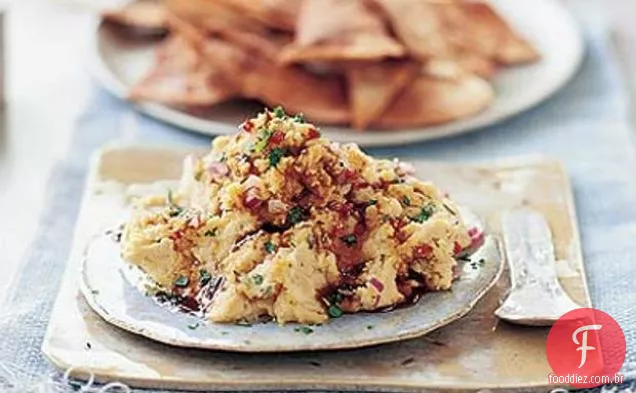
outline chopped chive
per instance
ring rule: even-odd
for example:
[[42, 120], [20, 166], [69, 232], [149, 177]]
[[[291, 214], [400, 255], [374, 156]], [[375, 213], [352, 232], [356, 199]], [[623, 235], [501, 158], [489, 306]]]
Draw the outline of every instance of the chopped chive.
[[333, 304], [328, 309], [328, 314], [333, 318], [338, 318], [342, 316], [343, 314], [343, 312], [341, 308], [337, 305]]
[[357, 245], [357, 239], [355, 235], [354, 234], [350, 234], [339, 238], [349, 247], [353, 247], [356, 243]]
[[426, 221], [433, 215], [435, 211], [435, 207], [434, 206], [429, 204], [429, 205], [422, 207], [420, 213], [416, 216], [411, 218], [414, 222], [422, 223]]
[[265, 251], [269, 254], [273, 254], [275, 253], [277, 248], [276, 247], [271, 241], [268, 241], [264, 243], [264, 245]]
[[293, 207], [290, 211], [287, 217], [287, 222], [292, 225], [294, 225], [304, 220], [305, 218], [305, 214], [302, 208], [298, 207]]
[[284, 110], [281, 106], [277, 106], [273, 111], [274, 115], [278, 118], [283, 118], [287, 115], [286, 114]]
[[175, 286], [181, 288], [187, 287], [189, 283], [189, 278], [185, 276], [181, 276], [177, 278], [174, 283]]
[[296, 332], [300, 332], [307, 335], [311, 334], [315, 331], [310, 327], [306, 326], [300, 326], [302, 327], [297, 327], [293, 330]]
[[264, 280], [263, 276], [259, 274], [256, 274], [252, 276], [253, 281], [256, 285], [260, 285], [262, 284]]
[[269, 154], [268, 158], [269, 158], [270, 167], [276, 167], [281, 160], [286, 154], [287, 153], [285, 149], [281, 148], [274, 148]]
[[212, 278], [211, 274], [206, 270], [204, 269], [200, 269], [200, 277], [199, 281], [201, 286], [204, 286], [210, 282]]

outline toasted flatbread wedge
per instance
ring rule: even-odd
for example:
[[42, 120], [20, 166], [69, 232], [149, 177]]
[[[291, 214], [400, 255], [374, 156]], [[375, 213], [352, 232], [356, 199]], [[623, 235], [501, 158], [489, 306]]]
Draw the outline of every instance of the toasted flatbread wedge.
[[251, 18], [259, 21], [270, 28], [283, 31], [293, 32], [296, 26], [296, 22], [302, 1], [303, 0], [215, 0], [221, 3], [233, 8], [243, 15], [247, 15]]
[[421, 65], [411, 61], [386, 61], [381, 63], [351, 64], [346, 70], [352, 119], [351, 120], [353, 127], [360, 130], [367, 128], [370, 123], [381, 115], [393, 102], [398, 95], [411, 83], [416, 79], [420, 71]]
[[169, 20], [171, 27], [177, 29], [182, 28], [184, 23], [189, 25], [197, 30], [202, 34], [213, 34], [230, 29], [234, 29], [255, 32], [261, 34], [266, 33], [267, 27], [259, 21], [247, 15], [243, 14], [236, 9], [216, 0], [165, 0], [166, 7], [171, 17]]
[[466, 72], [452, 62], [430, 62], [417, 80], [400, 94], [390, 108], [379, 118], [373, 122], [373, 126], [379, 128], [406, 128], [439, 124], [468, 117], [482, 111], [490, 105], [494, 97], [494, 91], [490, 84], [479, 77]]
[[391, 25], [393, 30], [402, 43], [407, 47], [409, 52], [419, 59], [426, 60], [432, 58], [447, 58], [451, 57], [453, 49], [447, 38], [444, 28], [444, 21], [437, 9], [438, 3], [424, 0], [370, 0], [375, 7], [380, 10]]
[[166, 7], [162, 3], [151, 1], [138, 1], [127, 5], [120, 9], [103, 11], [102, 15], [103, 19], [109, 22], [129, 27], [150, 30], [167, 31], [168, 26], [167, 21], [167, 12]]
[[228, 30], [221, 35], [225, 42], [235, 52], [230, 55], [219, 56], [220, 48], [211, 45], [215, 40], [207, 40], [202, 50], [208, 63], [223, 71], [224, 78], [238, 88], [241, 97], [260, 100], [271, 106], [283, 105], [290, 113], [303, 113], [310, 119], [327, 124], [343, 124], [348, 123], [350, 115], [342, 78], [335, 75], [317, 75], [300, 67], [280, 65], [277, 60], [279, 52], [287, 39], [265, 37], [249, 32], [234, 30]]
[[296, 37], [293, 44], [285, 48], [281, 55], [281, 62], [286, 63], [317, 61], [334, 61], [379, 60], [389, 57], [403, 57], [406, 52], [404, 47], [391, 36], [380, 17], [367, 7], [362, 0], [305, 0], [302, 5], [298, 19]]
[[138, 84], [131, 90], [129, 95], [132, 100], [150, 100], [175, 105], [208, 106], [222, 102], [237, 95], [237, 89], [225, 77], [223, 71], [212, 64], [205, 62], [201, 53], [181, 36], [172, 36], [163, 43], [157, 53], [157, 60], [154, 66]]
[[455, 44], [466, 51], [473, 52], [485, 57], [490, 58], [504, 65], [512, 65], [521, 64], [538, 60], [539, 54], [528, 41], [521, 37], [496, 11], [491, 5], [480, 1], [466, 1], [452, 5], [439, 6], [445, 17], [449, 33], [452, 37]]
[[453, 55], [452, 60], [463, 69], [468, 72], [475, 74], [485, 79], [490, 80], [495, 77], [498, 67], [497, 63], [492, 59], [481, 55], [477, 53], [458, 49]]

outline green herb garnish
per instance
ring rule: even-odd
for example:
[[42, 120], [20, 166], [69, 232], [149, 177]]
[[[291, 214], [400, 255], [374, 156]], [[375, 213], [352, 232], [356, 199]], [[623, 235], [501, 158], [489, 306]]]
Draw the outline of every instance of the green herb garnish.
[[303, 124], [305, 123], [304, 115], [301, 113], [297, 114], [293, 117], [293, 119], [294, 121], [298, 123]]
[[194, 330], [198, 328], [200, 323], [196, 322], [188, 325], [187, 326], [189, 329]]
[[261, 285], [262, 284], [264, 280], [263, 276], [259, 274], [256, 274], [252, 276], [252, 278], [253, 282], [257, 285]]
[[367, 202], [367, 206], [372, 206], [377, 205], [378, 201], [376, 199], [372, 199], [368, 201]]
[[350, 234], [339, 238], [349, 247], [353, 247], [356, 243], [357, 245], [357, 239], [355, 235], [354, 234]]
[[268, 254], [272, 254], [276, 252], [276, 246], [270, 241], [268, 241], [264, 243], [264, 246], [265, 250]]
[[343, 312], [341, 308], [337, 305], [333, 304], [328, 309], [328, 314], [333, 318], [338, 318], [342, 316], [343, 314]]
[[204, 269], [200, 269], [200, 277], [199, 281], [201, 286], [205, 286], [207, 284], [212, 280], [212, 276], [211, 275], [208, 271]]
[[280, 161], [286, 154], [286, 150], [282, 148], [274, 148], [269, 154], [269, 159], [270, 167], [276, 167]]
[[288, 214], [287, 218], [287, 222], [292, 225], [294, 225], [304, 220], [305, 218], [305, 214], [302, 208], [298, 207], [293, 207]]
[[433, 214], [436, 208], [432, 205], [428, 205], [423, 207], [422, 206], [420, 213], [416, 216], [411, 218], [414, 222], [422, 223], [428, 220]]
[[272, 131], [265, 129], [262, 134], [252, 147], [253, 152], [261, 152], [267, 147], [270, 138], [273, 133]]
[[177, 278], [174, 283], [175, 286], [181, 288], [187, 287], [189, 283], [189, 278], [186, 276], [181, 276]]
[[365, 328], [368, 330], [372, 330], [374, 328], [373, 325], [369, 325]]
[[286, 114], [284, 110], [281, 106], [277, 106], [273, 111], [275, 117], [279, 118], [283, 119], [282, 118], [286, 117]]
[[293, 330], [296, 332], [300, 332], [307, 335], [310, 334], [311, 334], [315, 331], [310, 327], [306, 326], [300, 326], [302, 327], [297, 327]]
[[218, 228], [214, 228], [213, 230], [207, 230], [204, 232], [204, 236], [208, 237], [212, 237], [216, 236]]
[[402, 201], [403, 205], [407, 206], [411, 206], [410, 205], [411, 202], [409, 197], [407, 196], [403, 196]]

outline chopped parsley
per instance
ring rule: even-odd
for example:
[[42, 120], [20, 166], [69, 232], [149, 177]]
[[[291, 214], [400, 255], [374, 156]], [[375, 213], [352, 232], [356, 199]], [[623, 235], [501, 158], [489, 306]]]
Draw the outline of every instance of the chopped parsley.
[[269, 159], [270, 167], [276, 167], [280, 161], [286, 154], [287, 153], [285, 149], [281, 148], [274, 148], [269, 154]]
[[368, 201], [367, 202], [367, 206], [372, 206], [377, 205], [378, 201], [376, 199], [372, 199]]
[[264, 280], [263, 276], [259, 274], [256, 274], [252, 276], [252, 281], [253, 279], [254, 284], [259, 285], [261, 285], [262, 284]]
[[423, 207], [422, 207], [420, 212], [418, 215], [411, 218], [414, 222], [422, 223], [428, 220], [433, 214], [436, 208], [432, 205], [428, 205]]
[[279, 118], [283, 119], [282, 118], [286, 117], [286, 114], [284, 110], [281, 106], [277, 106], [273, 111], [275, 117]]
[[368, 330], [371, 330], [375, 327], [373, 325], [369, 325], [365, 328]]
[[293, 119], [294, 121], [298, 123], [303, 124], [305, 123], [304, 115], [301, 113], [297, 114], [293, 117]]
[[352, 247], [357, 244], [357, 239], [355, 235], [354, 234], [350, 234], [340, 238], [348, 247]]
[[264, 243], [264, 246], [265, 250], [268, 254], [272, 254], [275, 253], [277, 248], [276, 247], [271, 241], [268, 241]]
[[411, 202], [409, 197], [407, 196], [403, 196], [402, 201], [403, 205], [407, 206], [411, 206], [410, 205]]
[[343, 312], [339, 305], [333, 304], [328, 309], [328, 314], [333, 318], [338, 318], [342, 316], [343, 314]]
[[306, 218], [303, 209], [299, 207], [293, 207], [288, 214], [287, 218], [287, 222], [292, 225], [294, 225], [302, 221]]
[[344, 296], [342, 293], [338, 292], [335, 292], [331, 294], [325, 299], [329, 305], [332, 305], [340, 303], [344, 298]]
[[267, 147], [270, 138], [273, 133], [272, 131], [266, 129], [254, 144], [251, 149], [255, 152], [261, 152]]
[[181, 276], [177, 278], [174, 283], [175, 286], [181, 288], [187, 287], [189, 283], [189, 278], [186, 276]]
[[168, 208], [168, 215], [171, 217], [175, 217], [180, 215], [184, 210], [184, 209], [175, 204], [173, 195], [172, 190], [168, 190], [167, 196]]
[[293, 330], [296, 332], [299, 332], [307, 335], [312, 334], [314, 331], [311, 327], [307, 326], [300, 326], [302, 327], [297, 327]]
[[215, 228], [211, 230], [207, 230], [204, 232], [204, 236], [208, 237], [212, 237], [216, 236], [217, 232], [217, 230], [219, 229]]
[[208, 271], [204, 269], [200, 269], [200, 277], [199, 281], [201, 286], [205, 286], [207, 284], [212, 280], [212, 276], [211, 275]]

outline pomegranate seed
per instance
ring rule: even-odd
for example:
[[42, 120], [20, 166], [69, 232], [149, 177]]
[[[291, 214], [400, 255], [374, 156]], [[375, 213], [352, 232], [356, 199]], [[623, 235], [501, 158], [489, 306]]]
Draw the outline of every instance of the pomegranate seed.
[[254, 189], [248, 189], [245, 194], [244, 199], [244, 203], [247, 208], [251, 209], [255, 209], [259, 207], [260, 207], [263, 202], [262, 200], [257, 197], [256, 192]]
[[464, 250], [463, 249], [459, 242], [455, 242], [454, 245], [454, 249], [453, 251], [455, 255], [461, 254], [460, 253]]
[[318, 130], [314, 128], [310, 128], [308, 132], [307, 137], [308, 140], [315, 139], [321, 136]]
[[279, 144], [282, 142], [283, 142], [285, 136], [283, 132], [281, 131], [275, 131], [273, 135], [270, 137], [269, 142], [272, 144]]
[[242, 129], [246, 132], [250, 133], [253, 129], [253, 125], [252, 121], [248, 120], [249, 121], [245, 121], [241, 126]]
[[418, 246], [415, 248], [415, 252], [416, 256], [421, 257], [426, 257], [430, 256], [433, 251], [433, 249], [430, 245], [426, 244]]
[[472, 227], [468, 229], [468, 235], [472, 237], [476, 235], [479, 231], [477, 227]]
[[383, 283], [376, 278], [374, 277], [372, 277], [369, 281], [370, 284], [376, 288], [378, 292], [382, 292], [384, 290], [384, 286]]

